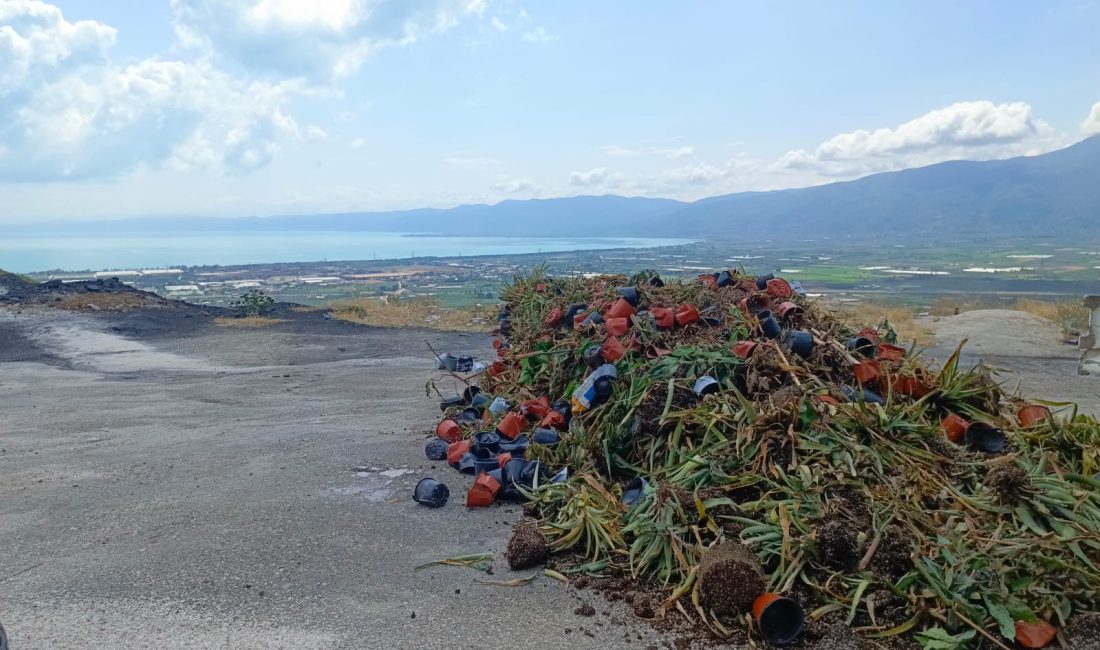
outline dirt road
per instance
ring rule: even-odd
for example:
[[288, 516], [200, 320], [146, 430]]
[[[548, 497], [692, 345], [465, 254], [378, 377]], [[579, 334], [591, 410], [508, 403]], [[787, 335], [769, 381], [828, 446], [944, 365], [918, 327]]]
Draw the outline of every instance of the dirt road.
[[[626, 611], [546, 578], [516, 589], [480, 582], [514, 577], [498, 559], [493, 576], [451, 566], [412, 571], [422, 561], [503, 548], [520, 511], [514, 506], [467, 511], [461, 502], [469, 479], [423, 459], [423, 443], [439, 412], [423, 391], [432, 366], [423, 341], [442, 349], [488, 354], [487, 337], [357, 327], [311, 315], [265, 330], [218, 329], [199, 311], [184, 318], [164, 312], [86, 316], [60, 312], [0, 310], [0, 616], [16, 650], [82, 648], [547, 648], [662, 647], [674, 641], [631, 619]], [[1100, 412], [1100, 382], [1069, 373], [1072, 350], [1052, 347], [1037, 357], [994, 341], [990, 361], [1019, 371], [1024, 384], [1047, 398], [1077, 398]], [[452, 501], [441, 511], [417, 506], [410, 498], [414, 484], [423, 475], [436, 475], [452, 488]], [[964, 329], [987, 330], [988, 321], [944, 321], [933, 355], [944, 358]], [[573, 613], [584, 601], [596, 605], [593, 618]]]

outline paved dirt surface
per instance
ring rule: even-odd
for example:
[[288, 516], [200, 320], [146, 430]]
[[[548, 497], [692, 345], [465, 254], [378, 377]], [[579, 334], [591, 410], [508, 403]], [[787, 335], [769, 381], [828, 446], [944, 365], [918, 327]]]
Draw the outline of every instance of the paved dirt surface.
[[[423, 445], [439, 411], [423, 390], [434, 365], [425, 347], [490, 355], [487, 336], [367, 328], [324, 319], [321, 313], [295, 315], [289, 322], [258, 330], [219, 328], [202, 308], [149, 309], [117, 314], [76, 314], [35, 307], [0, 307], [0, 614], [15, 650], [83, 648], [546, 648], [671, 647], [673, 640], [632, 619], [625, 609], [543, 577], [521, 588], [484, 584], [531, 573], [510, 574], [502, 553], [520, 508], [509, 506], [467, 511], [462, 502], [470, 479], [424, 459]], [[1017, 371], [1025, 387], [1043, 397], [1080, 399], [1095, 412], [1100, 411], [1100, 382], [1072, 374], [1075, 350], [1053, 343], [1035, 355], [1046, 333], [1016, 349], [1005, 339], [1001, 316], [974, 312], [935, 323], [942, 337], [929, 354], [945, 359], [960, 336], [969, 335], [988, 362]], [[421, 562], [482, 551], [497, 553], [492, 577], [467, 568], [439, 567], [413, 572]], [[436, 511], [412, 503], [412, 486], [424, 475], [436, 476], [451, 488], [451, 502]], [[596, 607], [593, 618], [574, 614], [585, 602]]]
[[[489, 354], [487, 336], [357, 327], [310, 314], [288, 323], [257, 330], [219, 328], [197, 314], [185, 326], [157, 311], [92, 316], [39, 309], [0, 308], [0, 596], [0, 615], [15, 650], [97, 648], [374, 648], [545, 647], [547, 640], [577, 648], [664, 645], [663, 638], [619, 609], [597, 602], [598, 616], [586, 619], [572, 612], [592, 594], [574, 594], [549, 577], [514, 588], [479, 583], [531, 574], [510, 574], [502, 552], [521, 510], [515, 505], [466, 511], [463, 497], [470, 479], [424, 459], [423, 446], [438, 414], [437, 401], [425, 398], [424, 385], [434, 366], [426, 347]], [[491, 576], [467, 568], [435, 567], [414, 573], [415, 564], [484, 550], [498, 553]], [[413, 486], [424, 475], [433, 475], [451, 487], [451, 501], [437, 511], [411, 501]], [[146, 334], [142, 339], [121, 336], [115, 329]]]

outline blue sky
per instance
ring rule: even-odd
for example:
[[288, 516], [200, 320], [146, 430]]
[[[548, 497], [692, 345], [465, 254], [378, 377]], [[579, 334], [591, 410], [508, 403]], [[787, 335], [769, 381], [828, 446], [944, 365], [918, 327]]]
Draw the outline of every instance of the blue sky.
[[533, 2], [478, 0], [53, 0], [0, 0], [0, 222], [172, 214], [261, 215], [440, 206], [508, 199], [610, 193], [695, 199], [715, 194], [816, 184], [957, 158], [985, 159], [1034, 154], [1065, 146], [1100, 130], [1100, 1], [1057, 2]]

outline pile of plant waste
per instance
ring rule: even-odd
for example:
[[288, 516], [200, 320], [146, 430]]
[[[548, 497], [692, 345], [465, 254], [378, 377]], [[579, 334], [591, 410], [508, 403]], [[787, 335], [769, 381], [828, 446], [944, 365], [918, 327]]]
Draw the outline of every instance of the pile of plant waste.
[[[1030, 403], [1006, 394], [985, 367], [961, 368], [959, 352], [935, 369], [914, 350], [898, 346], [889, 323], [856, 329], [782, 279], [731, 271], [664, 283], [656, 274], [560, 278], [536, 269], [503, 289], [496, 359], [478, 387], [444, 403], [451, 464], [479, 474], [468, 506], [508, 497], [525, 499], [563, 573], [620, 576], [666, 585], [667, 597], [655, 610], [658, 617], [678, 616], [716, 636], [760, 637], [760, 618], [750, 611], [760, 593], [779, 593], [803, 607], [808, 621], [842, 619], [861, 636], [878, 639], [903, 635], [926, 648], [1037, 647], [1058, 642], [1057, 633], [1079, 612], [1098, 610], [1100, 594], [1100, 424], [1069, 405]], [[732, 545], [746, 547], [757, 562], [717, 557]], [[495, 473], [484, 456], [505, 452]]]

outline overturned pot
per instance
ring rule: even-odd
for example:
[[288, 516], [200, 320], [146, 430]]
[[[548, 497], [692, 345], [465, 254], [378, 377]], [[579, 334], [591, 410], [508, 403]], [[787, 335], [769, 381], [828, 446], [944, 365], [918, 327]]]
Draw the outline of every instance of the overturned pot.
[[439, 508], [446, 504], [449, 497], [449, 490], [446, 485], [432, 478], [423, 478], [418, 483], [414, 491], [414, 500], [420, 504], [435, 508]]
[[766, 593], [757, 598], [753, 605], [753, 615], [762, 636], [770, 643], [780, 646], [792, 644], [801, 636], [805, 625], [805, 615], [800, 605], [792, 599], [773, 593]]

